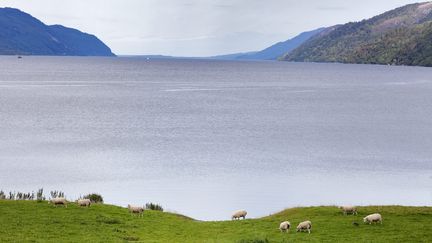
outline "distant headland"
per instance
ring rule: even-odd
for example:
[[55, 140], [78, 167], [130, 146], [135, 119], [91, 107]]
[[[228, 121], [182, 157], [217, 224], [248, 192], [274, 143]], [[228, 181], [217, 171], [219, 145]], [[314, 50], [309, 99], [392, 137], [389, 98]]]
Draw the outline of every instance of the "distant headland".
[[0, 8], [0, 55], [37, 55], [60, 56], [115, 56], [111, 49], [94, 35], [88, 34], [75, 29], [69, 28], [59, 25], [47, 25], [30, 15], [15, 8]]

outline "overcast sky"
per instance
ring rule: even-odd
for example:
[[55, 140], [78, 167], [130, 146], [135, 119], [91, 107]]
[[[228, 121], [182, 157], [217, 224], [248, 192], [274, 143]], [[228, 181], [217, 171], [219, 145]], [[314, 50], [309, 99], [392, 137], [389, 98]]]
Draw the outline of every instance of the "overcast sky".
[[94, 34], [106, 43], [117, 54], [158, 54], [184, 56], [202, 56], [259, 50], [264, 48], [276, 42], [288, 39], [304, 31], [351, 21], [357, 21], [368, 18], [394, 8], [419, 1], [401, 0], [30, 0], [0, 0], [0, 6], [18, 8], [33, 15], [47, 24], [60, 24]]

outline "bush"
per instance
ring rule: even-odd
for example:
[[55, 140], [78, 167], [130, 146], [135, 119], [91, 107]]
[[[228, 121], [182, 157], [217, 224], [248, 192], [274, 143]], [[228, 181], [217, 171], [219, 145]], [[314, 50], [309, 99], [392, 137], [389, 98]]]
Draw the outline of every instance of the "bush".
[[33, 194], [35, 193], [31, 193], [15, 192], [9, 192], [9, 197], [4, 199], [13, 200], [34, 200], [35, 195]]
[[65, 197], [64, 192], [60, 191], [52, 191], [50, 192], [51, 198], [63, 198]]
[[100, 194], [92, 193], [93, 194], [89, 194], [83, 197], [85, 199], [91, 199], [89, 200], [93, 203], [103, 203], [103, 198]]
[[163, 211], [163, 207], [160, 205], [159, 204], [147, 203], [146, 205], [146, 209], [151, 210], [159, 211]]
[[36, 198], [37, 202], [41, 202], [45, 200], [45, 196], [43, 194], [43, 188], [42, 188], [38, 190], [36, 194]]

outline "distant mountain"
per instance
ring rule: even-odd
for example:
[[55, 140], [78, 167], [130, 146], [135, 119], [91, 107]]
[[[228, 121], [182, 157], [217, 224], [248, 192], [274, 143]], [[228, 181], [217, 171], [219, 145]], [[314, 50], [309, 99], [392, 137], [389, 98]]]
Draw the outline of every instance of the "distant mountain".
[[315, 30], [304, 32], [293, 38], [286, 41], [277, 43], [261, 51], [252, 54], [242, 55], [237, 57], [237, 59], [246, 59], [267, 60], [276, 60], [281, 57], [285, 54], [290, 52], [308, 40], [312, 37], [320, 33], [326, 29], [324, 28], [320, 28]]
[[304, 32], [293, 38], [285, 41], [277, 43], [271, 46], [260, 51], [222, 55], [209, 57], [213, 59], [238, 60], [276, 60], [281, 57], [285, 54], [288, 53], [296, 48], [312, 37], [316, 35], [325, 30], [325, 28], [320, 28], [315, 30]]
[[314, 37], [304, 43], [298, 48], [284, 56], [282, 60], [293, 61], [328, 62], [355, 63], [384, 64], [410, 65], [432, 66], [432, 2], [425, 2], [423, 3], [411, 4], [385, 13], [361, 22], [354, 22], [339, 26], [337, 26]]
[[210, 59], [207, 57], [187, 57], [177, 56], [159, 55], [121, 55], [118, 57], [124, 57], [137, 59], [154, 60], [159, 60], [174, 59], [172, 60], [179, 59]]
[[241, 59], [241, 57], [247, 57], [247, 56], [256, 54], [258, 52], [244, 52], [242, 53], [238, 53], [222, 55], [214, 56], [208, 58], [213, 59], [230, 60], [234, 60]]
[[114, 56], [109, 47], [93, 35], [81, 32], [77, 30], [58, 25], [48, 26], [32, 16], [17, 9], [9, 8], [0, 8], [0, 55], [50, 55], [73, 56]]

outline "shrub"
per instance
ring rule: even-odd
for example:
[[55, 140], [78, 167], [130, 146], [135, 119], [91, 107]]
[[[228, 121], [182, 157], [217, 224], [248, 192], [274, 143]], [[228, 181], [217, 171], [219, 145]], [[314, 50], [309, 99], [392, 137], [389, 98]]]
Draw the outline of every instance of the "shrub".
[[37, 202], [41, 202], [45, 200], [46, 199], [44, 195], [43, 194], [43, 188], [42, 188], [38, 190], [36, 194], [36, 198]]
[[147, 203], [146, 205], [146, 209], [151, 210], [159, 211], [163, 211], [163, 207], [161, 205], [152, 203]]
[[[35, 196], [33, 191], [33, 193], [14, 192], [9, 192], [9, 197], [7, 199], [12, 200], [33, 200]], [[6, 197], [4, 198], [6, 199]]]
[[103, 198], [100, 194], [92, 193], [93, 194], [89, 194], [83, 197], [85, 199], [91, 199], [89, 200], [93, 203], [103, 203]]
[[51, 191], [50, 194], [52, 198], [63, 198], [65, 197], [64, 192], [60, 191]]
[[0, 200], [5, 200], [6, 199], [6, 195], [5, 195], [4, 191], [1, 190], [0, 193]]

